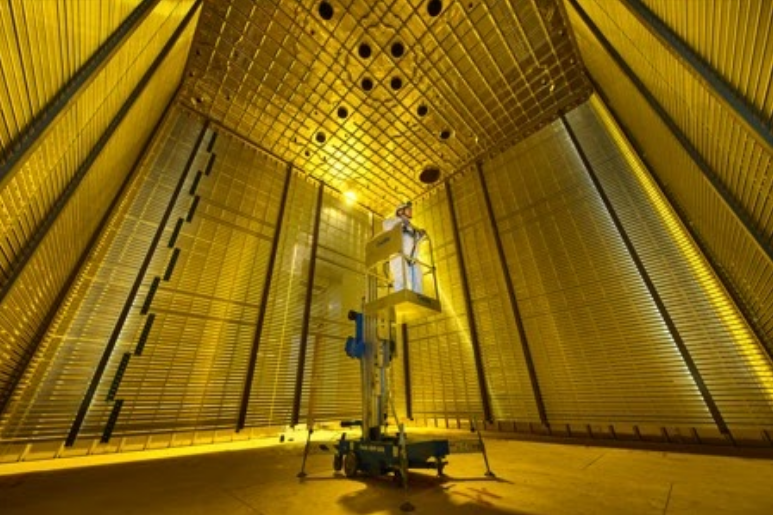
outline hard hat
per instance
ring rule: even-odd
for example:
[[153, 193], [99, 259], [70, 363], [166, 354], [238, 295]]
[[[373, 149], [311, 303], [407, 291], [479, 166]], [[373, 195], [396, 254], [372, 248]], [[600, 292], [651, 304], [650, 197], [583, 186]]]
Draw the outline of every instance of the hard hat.
[[396, 211], [395, 210], [396, 215], [399, 215], [401, 211], [411, 208], [412, 208], [412, 202], [408, 201], [401, 204], [397, 206]]

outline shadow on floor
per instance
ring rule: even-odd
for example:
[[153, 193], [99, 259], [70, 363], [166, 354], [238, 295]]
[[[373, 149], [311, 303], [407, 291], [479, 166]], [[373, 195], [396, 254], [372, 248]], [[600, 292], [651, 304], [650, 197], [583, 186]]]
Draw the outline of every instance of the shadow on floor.
[[504, 478], [472, 477], [457, 477], [447, 476], [439, 477], [422, 473], [410, 472], [407, 490], [399, 486], [390, 475], [376, 477], [360, 476], [350, 479], [339, 473], [326, 477], [308, 477], [301, 480], [301, 484], [308, 481], [347, 481], [359, 483], [363, 488], [342, 495], [337, 502], [347, 512], [364, 514], [381, 513], [399, 514], [409, 512], [422, 513], [504, 515], [529, 515], [524, 511], [519, 511], [503, 506], [503, 498], [487, 489], [486, 484], [502, 483], [513, 484]]

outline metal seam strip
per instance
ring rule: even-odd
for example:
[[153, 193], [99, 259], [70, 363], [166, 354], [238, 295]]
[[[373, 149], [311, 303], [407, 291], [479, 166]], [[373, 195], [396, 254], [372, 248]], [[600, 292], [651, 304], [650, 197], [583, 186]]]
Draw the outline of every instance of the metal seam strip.
[[488, 217], [492, 229], [501, 268], [504, 276], [511, 307], [516, 325], [522, 350], [527, 367], [531, 386], [541, 423], [548, 430], [550, 426], [535, 367], [517, 300], [513, 283], [507, 267], [507, 263], [500, 235], [498, 224], [495, 218], [488, 188], [482, 168], [482, 164], [478, 161], [477, 169], [481, 184]]
[[458, 223], [454, 206], [451, 185], [447, 184], [445, 189], [447, 193], [447, 200], [451, 217], [451, 229], [454, 236], [454, 244], [460, 269], [460, 276], [468, 322], [470, 330], [470, 338], [474, 356], [484, 417], [487, 422], [492, 422], [493, 420], [488, 390], [486, 382], [481, 350], [477, 332], [477, 326], [474, 315], [466, 273], [465, 261], [461, 244], [458, 232]]
[[20, 162], [24, 156], [42, 140], [47, 132], [66, 106], [82, 92], [84, 88], [110, 59], [124, 41], [146, 17], [160, 0], [146, 0], [136, 8], [83, 66], [78, 71], [28, 126], [9, 146], [16, 145], [4, 163], [0, 164], [0, 185], [10, 175], [16, 164]]
[[6, 281], [0, 288], [0, 304], [12, 288], [15, 282], [45, 236], [80, 184], [92, 165], [149, 82], [191, 20], [202, 0], [198, 0], [178, 27], [159, 55], [147, 71], [90, 152], [52, 207], [34, 234], [19, 253], [13, 265]]
[[183, 170], [177, 185], [170, 198], [169, 202], [152, 241], [149, 246], [142, 264], [138, 271], [133, 285], [105, 348], [101, 359], [95, 371], [86, 394], [66, 440], [65, 445], [70, 447], [74, 444], [110, 358], [133, 304], [156, 249], [159, 243], [174, 207], [200, 148], [205, 134], [210, 124], [205, 122]]
[[769, 149], [773, 149], [773, 133], [765, 125], [756, 113], [747, 106], [713, 68], [708, 65], [663, 22], [639, 0], [624, 0], [623, 4], [636, 16], [649, 31], [662, 41], [669, 52], [686, 65], [694, 75], [704, 82], [729, 109], [750, 131], [760, 142], [766, 145]]
[[412, 401], [412, 393], [410, 369], [409, 350], [409, 345], [408, 328], [407, 324], [401, 324], [401, 328], [403, 344], [403, 363], [404, 371], [405, 391], [406, 415], [408, 419], [413, 420]]
[[[736, 308], [744, 315], [745, 320], [759, 342], [767, 342], [760, 329], [754, 321], [754, 317], [750, 317], [745, 310], [745, 302], [739, 296], [731, 278], [727, 276], [724, 269], [713, 256], [706, 244], [695, 231], [691, 224], [684, 223], [683, 226], [688, 232], [692, 241], [697, 245], [701, 253], [708, 261], [722, 283], [725, 291], [730, 295]], [[620, 121], [619, 116], [610, 105], [608, 97], [594, 83], [597, 93], [622, 132], [648, 170], [653, 168], [644, 156], [644, 152], [636, 142], [634, 137]], [[690, 219], [673, 197], [656, 174], [650, 174], [661, 192], [666, 198], [670, 206], [677, 214], [682, 221]], [[772, 346], [761, 345], [772, 359], [773, 357]]]
[[705, 177], [728, 207], [733, 214], [740, 222], [769, 260], [773, 263], [773, 250], [762, 234], [753, 227], [751, 219], [746, 213], [745, 208], [734, 198], [732, 194], [722, 183], [716, 174], [670, 116], [654, 97], [621, 56], [605, 37], [576, 0], [568, 0], [600, 43], [605, 49], [670, 130], [675, 139], [680, 143], [697, 165]]
[[316, 215], [313, 229], [307, 288], [305, 301], [297, 371], [292, 414], [291, 426], [298, 424], [300, 416], [300, 410], [306, 354], [308, 343], [308, 336], [310, 324], [311, 303], [312, 303], [314, 281], [316, 269], [316, 261], [322, 213], [323, 196], [325, 184], [320, 182], [317, 198]]
[[715, 423], [722, 434], [731, 437], [727, 425], [686, 345], [680, 334], [647, 270], [626, 231], [602, 185], [568, 121], [562, 115], [561, 120], [583, 165], [600, 197], [613, 223], [652, 299], [675, 344], [700, 392], [703, 399], [713, 418]]
[[4, 413], [11, 396], [28, 365], [38, 348], [76, 279], [81, 269], [92, 252], [99, 239], [110, 220], [111, 215], [130, 185], [141, 163], [145, 158], [160, 128], [167, 119], [174, 103], [174, 94], [167, 105], [163, 114], [152, 130], [149, 137], [131, 168], [134, 172], [127, 175], [86, 246], [70, 274], [64, 283], [52, 305], [31, 341], [35, 342], [29, 347], [29, 351], [18, 368], [18, 373], [5, 392], [0, 392], [0, 414]]
[[274, 266], [279, 245], [283, 219], [293, 173], [292, 165], [288, 165], [275, 227], [271, 251], [267, 264], [263, 290], [250, 354], [243, 390], [242, 399], [236, 429], [238, 432], [246, 426], [246, 422], [258, 354], [272, 281]]

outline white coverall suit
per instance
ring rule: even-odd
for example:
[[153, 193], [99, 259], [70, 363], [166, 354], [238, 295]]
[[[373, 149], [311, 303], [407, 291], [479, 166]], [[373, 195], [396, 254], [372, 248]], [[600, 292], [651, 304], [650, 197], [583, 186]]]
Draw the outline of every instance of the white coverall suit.
[[409, 274], [407, 280], [409, 289], [419, 294], [423, 294], [423, 271], [420, 265], [413, 262], [418, 256], [419, 244], [424, 237], [424, 233], [416, 229], [411, 223], [409, 218], [402, 216], [397, 216], [383, 220], [383, 227], [384, 231], [388, 231], [399, 225], [403, 225], [402, 238], [402, 251], [405, 257], [398, 255], [390, 259], [390, 270], [393, 281], [393, 291], [401, 291], [405, 286], [406, 281], [405, 273]]

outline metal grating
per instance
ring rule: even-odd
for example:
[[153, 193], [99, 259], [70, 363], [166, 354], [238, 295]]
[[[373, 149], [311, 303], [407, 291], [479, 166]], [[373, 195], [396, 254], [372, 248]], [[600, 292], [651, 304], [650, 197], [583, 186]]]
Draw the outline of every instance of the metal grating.
[[452, 185], [458, 218], [458, 234], [465, 256], [466, 270], [479, 341], [481, 346], [485, 375], [489, 389], [494, 418], [498, 420], [536, 422], [540, 421], [507, 290], [483, 196], [482, 187], [476, 170], [466, 170]]
[[371, 235], [370, 214], [360, 208], [349, 205], [341, 198], [325, 191], [323, 199], [314, 283], [312, 291], [312, 300], [309, 331], [303, 381], [303, 394], [300, 409], [301, 421], [333, 421], [359, 419], [362, 413], [361, 378], [359, 361], [347, 357], [344, 351], [346, 339], [354, 334], [354, 325], [347, 317], [349, 310], [361, 311], [366, 284], [365, 267], [365, 246]]
[[[104, 68], [101, 73], [43, 136], [19, 167], [10, 171], [3, 181], [0, 197], [0, 290], [2, 297], [0, 308], [0, 338], [5, 359], [0, 364], [0, 390], [5, 389], [15, 376], [17, 367], [30, 353], [35, 335], [63, 283], [138, 155], [152, 128], [148, 123], [158, 119], [176, 84], [171, 82], [162, 87], [156, 84], [157, 104], [149, 103], [145, 86], [137, 102], [153, 108], [152, 115], [143, 119], [144, 130], [120, 147], [107, 144], [88, 169], [80, 169], [106, 131], [115, 129], [125, 139], [127, 119], [137, 117], [136, 104], [123, 121], [115, 118], [137, 87], [143, 77], [190, 9], [188, 2], [189, 10], [175, 9], [163, 16], [152, 16], [136, 30]], [[166, 61], [184, 59], [184, 47], [178, 45]], [[39, 251], [30, 257], [28, 246], [33, 241], [41, 242]], [[80, 198], [62, 206], [65, 193]], [[180, 72], [167, 67], [170, 77], [179, 79]], [[50, 218], [54, 208], [62, 209], [59, 219]], [[20, 269], [19, 260], [27, 260], [25, 269]], [[106, 164], [108, 159], [115, 159], [118, 164]], [[187, 38], [192, 36], [191, 23]]]
[[[570, 16], [587, 65], [594, 79], [600, 84], [612, 110], [632, 135], [656, 177], [706, 250], [718, 266], [717, 270], [732, 288], [747, 316], [766, 343], [769, 352], [773, 352], [773, 304], [769, 299], [773, 286], [773, 265], [765, 249], [752, 236], [739, 218], [734, 214], [717, 189], [712, 186], [694, 159], [674, 137], [669, 128], [632, 83], [574, 10], [570, 10]], [[760, 198], [756, 205], [761, 209], [770, 204], [764, 196], [771, 182], [765, 179], [771, 162], [769, 156], [766, 161], [751, 162], [749, 168], [741, 167], [736, 170], [743, 181], [747, 200], [758, 194]], [[736, 146], [724, 158], [728, 162], [741, 154], [745, 146], [750, 150], [756, 147], [750, 135], [733, 140]], [[716, 140], [711, 143], [717, 156], [721, 155], [719, 150], [727, 138], [721, 136], [728, 125], [717, 119], [711, 125]], [[708, 93], [704, 92], [699, 98], [708, 98]], [[665, 52], [661, 47], [656, 51]]]
[[160, 132], [146, 162], [137, 173], [89, 260], [81, 272], [65, 303], [67, 309], [61, 310], [34, 357], [2, 418], [3, 439], [64, 438], [71, 426], [95, 369], [137, 272], [136, 264], [142, 261], [144, 249], [150, 241], [164, 207], [163, 198], [173, 187], [177, 174], [170, 173], [175, 163], [187, 157], [202, 125], [174, 110]]
[[590, 105], [581, 107], [568, 115], [580, 141], [621, 218], [651, 277], [662, 295], [668, 310], [729, 428], [770, 428], [773, 424], [773, 364], [705, 259], [690, 238], [675, 212], [669, 207], [656, 185], [599, 100], [595, 96]]
[[[438, 424], [454, 427], [473, 418], [482, 419], [483, 410], [463, 294], [460, 285], [460, 271], [454, 244], [454, 235], [451, 228], [449, 207], [443, 186], [430, 196], [414, 207], [414, 219], [417, 227], [425, 228], [433, 243], [435, 264], [437, 271], [439, 295], [444, 312], [420, 321], [409, 323], [408, 328], [414, 416], [420, 419], [434, 420]], [[419, 259], [428, 263], [426, 255], [420, 254]], [[429, 246], [423, 245], [420, 252], [427, 252]]]
[[[748, 316], [773, 352], [773, 306], [768, 299], [773, 283], [773, 266], [769, 244], [773, 231], [773, 184], [768, 178], [773, 161], [773, 151], [743, 124], [714, 91], [710, 90], [624, 7], [619, 9], [607, 3], [580, 2], [589, 16], [692, 145], [697, 154], [692, 156], [674, 140], [674, 135], [661, 118], [623, 75], [618, 64], [614, 62], [574, 8], [570, 9], [570, 16], [586, 61], [595, 80], [610, 99], [611, 106], [645, 152], [649, 163], [702, 241], [735, 291]], [[702, 159], [706, 164], [696, 163], [695, 159]]]
[[[250, 346], [253, 339], [282, 190], [287, 172], [286, 166], [231, 135], [218, 133], [215, 145], [208, 144], [196, 174], [192, 174], [178, 202], [184, 210], [185, 221], [173, 245], [159, 245], [127, 323], [135, 328], [132, 340], [137, 342], [149, 316], [156, 318], [140, 356], [133, 356], [114, 397], [125, 401], [114, 434], [142, 433], [163, 430], [233, 428], [238, 417]], [[162, 278], [150, 304], [148, 287], [156, 277]], [[171, 217], [166, 230], [171, 237], [178, 218]], [[105, 392], [108, 381], [104, 381], [98, 392]], [[172, 262], [179, 248], [179, 258]]]
[[290, 185], [284, 219], [281, 223], [281, 236], [268, 299], [267, 309], [259, 343], [259, 351], [246, 421], [246, 426], [281, 426], [290, 424], [295, 390], [299, 342], [302, 324], [306, 287], [308, 280], [311, 235], [313, 231], [316, 193], [318, 186], [294, 173]]
[[0, 12], [0, 69], [2, 79], [0, 86], [0, 104], [3, 108], [0, 120], [0, 166], [17, 146], [21, 137], [65, 86], [140, 4], [141, 0], [130, 0], [118, 2], [96, 2], [88, 0], [61, 2], [25, 2], [21, 0], [4, 0]]
[[[362, 204], [382, 213], [405, 198], [414, 198], [434, 186], [420, 182], [419, 174], [425, 167], [437, 167], [447, 176], [474, 158], [502, 145], [509, 145], [565, 110], [585, 100], [591, 92], [567, 29], [562, 6], [557, 0], [526, 1], [439, 2], [443, 9], [433, 17], [425, 0], [393, 0], [375, 3], [365, 0], [324, 1], [306, 0], [297, 2], [225, 0], [206, 3], [189, 66], [183, 94], [184, 102], [336, 189], [356, 191]], [[329, 20], [324, 5], [330, 8]]]
[[551, 426], [562, 424], [620, 424], [651, 424], [684, 426], [711, 425], [711, 419], [658, 312], [563, 127], [558, 122], [486, 164], [484, 171], [519, 304]]
[[766, 124], [769, 130], [773, 130], [773, 37], [773, 3], [766, 0], [731, 2], [724, 0], [704, 0], [700, 2], [674, 2], [667, 0], [635, 0], [642, 3], [671, 29], [719, 75], [732, 87], [735, 93], [753, 107]]

